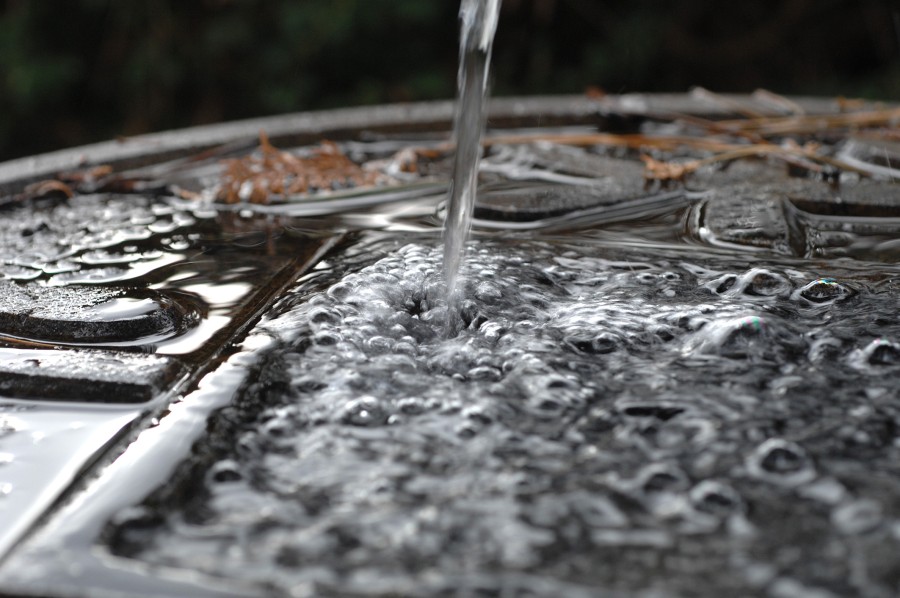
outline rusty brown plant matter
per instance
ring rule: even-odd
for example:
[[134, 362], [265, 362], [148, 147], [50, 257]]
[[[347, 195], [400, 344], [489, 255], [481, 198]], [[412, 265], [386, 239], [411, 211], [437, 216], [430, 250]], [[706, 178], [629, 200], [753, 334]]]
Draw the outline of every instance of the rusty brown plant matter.
[[383, 182], [383, 175], [377, 172], [365, 170], [347, 157], [333, 142], [324, 141], [307, 156], [302, 157], [274, 148], [265, 132], [260, 132], [260, 142], [258, 154], [223, 161], [224, 171], [215, 199], [227, 203], [237, 203], [243, 201], [254, 203], [268, 203], [273, 196], [288, 196], [305, 194], [321, 190], [330, 190], [339, 188], [372, 186]]
[[[484, 145], [517, 144], [548, 142], [564, 145], [622, 147], [640, 151], [645, 167], [644, 176], [647, 181], [664, 183], [683, 182], [688, 176], [704, 166], [750, 158], [766, 158], [778, 160], [814, 173], [824, 173], [829, 170], [852, 172], [866, 177], [870, 172], [836, 158], [831, 150], [815, 140], [825, 138], [841, 138], [852, 135], [896, 140], [900, 126], [900, 108], [861, 109], [862, 104], [843, 100], [839, 102], [842, 112], [824, 115], [793, 114], [788, 116], [764, 116], [734, 106], [734, 111], [746, 113], [745, 118], [712, 121], [693, 116], [671, 116], [700, 131], [703, 135], [581, 133], [502, 135], [485, 138]], [[663, 159], [649, 155], [684, 150], [706, 153], [705, 157], [685, 160]], [[769, 93], [769, 99], [789, 105], [791, 101]]]

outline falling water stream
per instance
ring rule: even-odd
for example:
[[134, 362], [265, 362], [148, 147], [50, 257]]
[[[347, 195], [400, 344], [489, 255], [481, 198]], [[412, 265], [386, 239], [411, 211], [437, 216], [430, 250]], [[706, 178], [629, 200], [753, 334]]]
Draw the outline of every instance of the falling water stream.
[[457, 283], [465, 248], [465, 242], [470, 230], [476, 191], [481, 138], [484, 126], [491, 51], [499, 14], [500, 0], [462, 0], [460, 10], [461, 31], [458, 82], [458, 101], [456, 109], [454, 128], [456, 143], [456, 152], [444, 231], [444, 272], [450, 303], [456, 303]]

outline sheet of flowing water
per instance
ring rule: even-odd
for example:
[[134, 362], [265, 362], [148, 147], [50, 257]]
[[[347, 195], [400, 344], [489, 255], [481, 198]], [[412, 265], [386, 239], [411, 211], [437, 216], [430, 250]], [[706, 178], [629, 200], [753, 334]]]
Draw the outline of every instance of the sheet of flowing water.
[[444, 228], [444, 272], [448, 295], [452, 302], [457, 289], [457, 281], [471, 224], [476, 188], [481, 137], [484, 128], [489, 69], [492, 45], [499, 15], [500, 0], [462, 0], [460, 10], [461, 33], [458, 84], [458, 96], [454, 127], [456, 151]]

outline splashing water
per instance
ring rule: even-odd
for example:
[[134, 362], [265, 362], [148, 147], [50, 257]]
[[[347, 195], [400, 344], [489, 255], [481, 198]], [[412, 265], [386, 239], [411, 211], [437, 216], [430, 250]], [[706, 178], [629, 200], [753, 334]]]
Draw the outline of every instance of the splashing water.
[[461, 23], [460, 62], [458, 77], [458, 100], [454, 123], [456, 146], [455, 162], [444, 230], [444, 272], [450, 304], [456, 303], [454, 297], [457, 293], [457, 283], [466, 239], [469, 233], [476, 190], [480, 144], [485, 118], [485, 103], [491, 50], [499, 14], [500, 0], [462, 0], [459, 14]]

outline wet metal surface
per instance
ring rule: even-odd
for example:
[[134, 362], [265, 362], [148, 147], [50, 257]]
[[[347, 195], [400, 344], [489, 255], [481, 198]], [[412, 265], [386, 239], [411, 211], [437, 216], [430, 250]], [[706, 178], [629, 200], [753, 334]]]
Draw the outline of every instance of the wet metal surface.
[[145, 403], [173, 387], [186, 372], [186, 366], [175, 359], [160, 356], [80, 350], [64, 351], [0, 348], [0, 395], [10, 398], [52, 400], [113, 404], [118, 403]]
[[6, 554], [75, 483], [92, 478], [91, 467], [103, 468], [141, 428], [152, 426], [158, 414], [196, 383], [198, 376], [229, 350], [230, 346], [301, 271], [319, 258], [337, 233], [316, 236], [287, 233], [264, 217], [224, 213], [194, 205], [174, 205], [170, 199], [147, 193], [80, 193], [71, 198], [52, 195], [3, 203], [0, 225], [0, 419], [0, 554]]
[[[900, 588], [900, 471], [900, 349], [897, 182], [889, 176], [824, 180], [767, 160], [751, 160], [700, 170], [685, 185], [647, 186], [635, 153], [588, 147], [497, 143], [486, 152], [476, 208], [475, 237], [464, 267], [459, 334], [450, 334], [438, 239], [447, 168], [439, 158], [395, 187], [284, 204], [223, 206], [178, 197], [172, 189], [202, 190], [215, 182], [216, 160], [157, 167], [147, 191], [81, 191], [69, 200], [51, 196], [5, 202], [0, 223], [0, 498], [0, 589], [33, 596], [582, 595], [894, 595]], [[384, 160], [409, 144], [401, 133], [345, 143], [342, 149], [359, 162]], [[885, 154], [858, 138], [836, 150], [870, 165]], [[440, 136], [415, 141], [437, 147]]]

